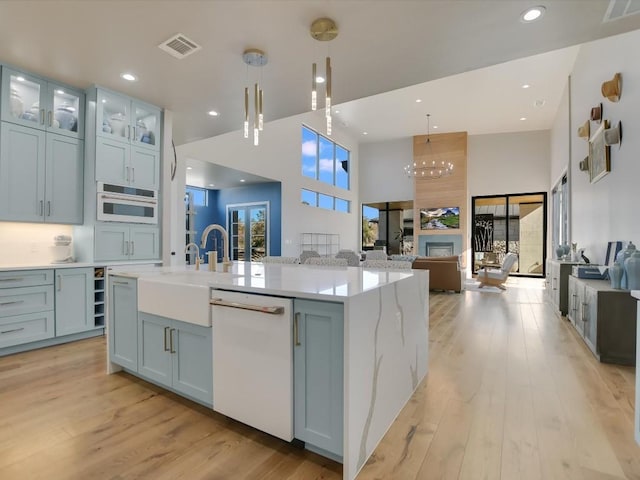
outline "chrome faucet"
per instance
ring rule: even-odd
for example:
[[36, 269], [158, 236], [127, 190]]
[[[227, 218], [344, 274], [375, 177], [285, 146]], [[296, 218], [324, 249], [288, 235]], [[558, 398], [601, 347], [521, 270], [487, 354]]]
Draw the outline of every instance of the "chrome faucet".
[[228, 272], [229, 268], [232, 264], [229, 257], [229, 241], [228, 234], [225, 228], [220, 225], [216, 224], [212, 224], [207, 226], [203, 232], [201, 239], [201, 244], [200, 248], [206, 248], [206, 243], [207, 237], [212, 230], [216, 230], [220, 232], [222, 236], [223, 242], [223, 272]]
[[198, 245], [192, 242], [189, 242], [185, 247], [185, 248], [184, 252], [187, 253], [190, 247], [195, 247], [196, 251], [196, 255], [195, 268], [197, 270], [199, 270], [200, 264], [200, 256], [199, 249]]

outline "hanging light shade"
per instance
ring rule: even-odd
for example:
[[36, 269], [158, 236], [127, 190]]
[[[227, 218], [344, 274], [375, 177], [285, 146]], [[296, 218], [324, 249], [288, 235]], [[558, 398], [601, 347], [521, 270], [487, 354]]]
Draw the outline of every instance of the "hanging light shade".
[[[425, 160], [418, 162], [414, 162], [403, 167], [406, 175], [413, 178], [426, 179], [438, 179], [452, 174], [454, 167], [453, 163], [449, 161], [432, 159], [431, 161]], [[430, 135], [430, 114], [427, 114], [427, 126], [428, 124], [426, 144], [428, 156], [435, 156], [432, 145]]]
[[[336, 24], [331, 18], [319, 18], [312, 23], [310, 29], [310, 33], [313, 38], [319, 41], [332, 41], [338, 34], [338, 29]], [[325, 61], [325, 75], [324, 79], [325, 87], [325, 103], [326, 135], [332, 135], [332, 120], [331, 116], [332, 94], [332, 80], [331, 59], [328, 54]], [[311, 108], [314, 112], [317, 108], [317, 85], [318, 81], [317, 72], [317, 65], [313, 62], [312, 69]]]
[[[253, 142], [255, 146], [259, 145], [259, 132], [263, 130], [263, 120], [264, 122], [263, 109], [264, 93], [258, 82], [255, 82], [253, 90], [254, 96], [253, 107], [254, 105], [253, 118]], [[243, 52], [243, 60], [247, 66], [259, 67], [261, 68], [267, 64], [267, 56], [262, 50], [256, 49], [248, 49]], [[244, 93], [244, 115], [243, 132], [244, 138], [249, 138], [249, 122], [251, 114], [250, 109], [250, 103], [249, 99], [250, 95], [248, 86], [245, 86]]]

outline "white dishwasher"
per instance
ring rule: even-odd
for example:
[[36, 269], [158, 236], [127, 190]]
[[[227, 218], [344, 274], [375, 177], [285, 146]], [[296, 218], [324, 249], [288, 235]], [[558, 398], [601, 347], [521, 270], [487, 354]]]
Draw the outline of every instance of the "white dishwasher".
[[217, 290], [212, 290], [211, 305], [213, 348], [213, 409], [227, 416], [287, 441], [293, 440], [293, 369], [292, 336], [293, 299]]

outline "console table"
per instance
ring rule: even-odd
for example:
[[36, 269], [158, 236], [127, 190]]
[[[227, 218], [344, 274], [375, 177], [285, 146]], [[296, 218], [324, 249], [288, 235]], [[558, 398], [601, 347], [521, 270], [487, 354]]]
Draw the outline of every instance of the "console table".
[[636, 300], [632, 298], [628, 290], [617, 290], [610, 287], [610, 281], [582, 279], [569, 275], [568, 281], [569, 306], [567, 317], [571, 322], [595, 356], [602, 362], [626, 365], [636, 365]]

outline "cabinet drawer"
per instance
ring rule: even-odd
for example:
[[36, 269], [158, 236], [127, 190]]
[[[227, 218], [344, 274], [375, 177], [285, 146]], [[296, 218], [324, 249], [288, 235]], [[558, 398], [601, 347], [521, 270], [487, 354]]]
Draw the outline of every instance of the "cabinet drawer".
[[54, 310], [54, 289], [52, 285], [45, 286], [26, 287], [20, 288], [4, 289], [0, 290], [0, 318], [10, 316]]
[[52, 310], [47, 312], [35, 313], [4, 318], [0, 318], [0, 348], [46, 339], [54, 337], [54, 314]]
[[16, 287], [23, 287], [39, 285], [53, 285], [53, 270], [27, 270], [25, 271], [10, 271], [0, 272], [0, 289]]

